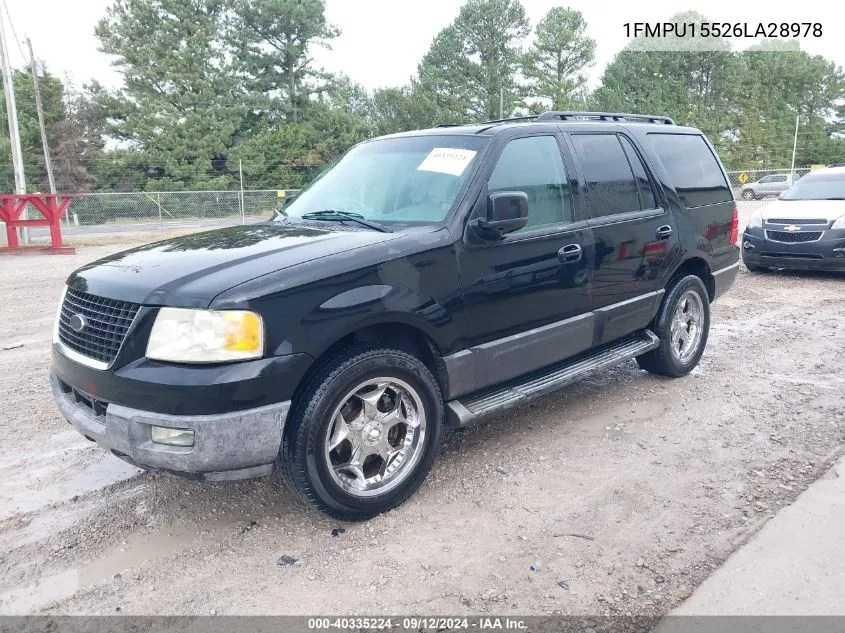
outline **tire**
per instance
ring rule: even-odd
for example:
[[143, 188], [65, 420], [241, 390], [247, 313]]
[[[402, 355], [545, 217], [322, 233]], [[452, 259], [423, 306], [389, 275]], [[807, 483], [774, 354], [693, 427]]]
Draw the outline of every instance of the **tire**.
[[[710, 322], [710, 306], [708, 293], [701, 279], [693, 274], [674, 279], [667, 289], [666, 295], [652, 325], [652, 330], [660, 340], [659, 347], [636, 358], [641, 368], [651, 373], [672, 377], [680, 377], [686, 375], [698, 364], [706, 346]], [[673, 331], [673, 322], [678, 318], [677, 329]], [[696, 332], [690, 336], [693, 326]]]
[[767, 269], [763, 267], [748, 264], [743, 261], [743, 263], [749, 272], [754, 273], [763, 273], [767, 271]]
[[429, 369], [416, 357], [403, 351], [377, 346], [361, 345], [342, 350], [327, 360], [312, 377], [297, 399], [285, 429], [278, 465], [288, 486], [308, 505], [337, 519], [354, 521], [366, 519], [398, 506], [417, 490], [427, 475], [438, 453], [444, 414], [444, 407], [439, 386]]
[[741, 197], [745, 200], [755, 200], [758, 198], [757, 197], [754, 191], [750, 189], [747, 189], [742, 192]]

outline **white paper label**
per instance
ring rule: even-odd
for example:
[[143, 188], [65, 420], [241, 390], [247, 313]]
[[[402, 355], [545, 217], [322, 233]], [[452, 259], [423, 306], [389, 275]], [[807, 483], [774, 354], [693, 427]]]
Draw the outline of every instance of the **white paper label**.
[[434, 148], [417, 169], [421, 171], [439, 172], [456, 176], [460, 176], [475, 156], [477, 152], [472, 150], [448, 148]]

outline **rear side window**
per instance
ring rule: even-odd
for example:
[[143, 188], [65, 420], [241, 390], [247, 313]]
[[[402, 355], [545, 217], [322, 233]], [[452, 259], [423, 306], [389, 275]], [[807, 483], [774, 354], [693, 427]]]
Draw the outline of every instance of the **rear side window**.
[[653, 148], [669, 175], [681, 201], [688, 209], [732, 200], [732, 196], [718, 161], [702, 136], [696, 135], [666, 134], [649, 134]]
[[595, 218], [641, 210], [640, 194], [628, 159], [616, 134], [573, 134], [571, 138], [578, 158], [582, 166], [591, 208], [591, 216]]

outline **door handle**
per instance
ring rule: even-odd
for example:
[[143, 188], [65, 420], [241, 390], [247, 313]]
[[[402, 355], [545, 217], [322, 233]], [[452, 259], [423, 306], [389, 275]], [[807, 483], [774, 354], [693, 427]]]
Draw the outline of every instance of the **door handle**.
[[570, 244], [565, 246], [558, 251], [558, 257], [561, 262], [566, 263], [572, 263], [580, 261], [582, 259], [583, 253], [581, 246], [578, 244]]
[[668, 239], [672, 234], [673, 230], [670, 225], [663, 225], [656, 230], [656, 238], [663, 240]]

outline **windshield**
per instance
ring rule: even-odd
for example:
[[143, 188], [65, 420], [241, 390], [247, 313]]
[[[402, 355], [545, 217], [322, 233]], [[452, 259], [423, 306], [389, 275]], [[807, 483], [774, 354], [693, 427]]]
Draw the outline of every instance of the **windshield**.
[[782, 200], [824, 200], [828, 199], [845, 200], [845, 173], [837, 173], [839, 174], [819, 175], [815, 175], [807, 176], [799, 181], [782, 196]]
[[419, 224], [438, 223], [445, 219], [476, 164], [478, 155], [490, 139], [482, 137], [453, 135], [436, 135], [375, 140], [355, 147], [308, 186], [285, 210], [286, 215], [296, 218], [327, 211], [338, 211], [360, 215], [365, 219], [388, 225], [392, 223]]

